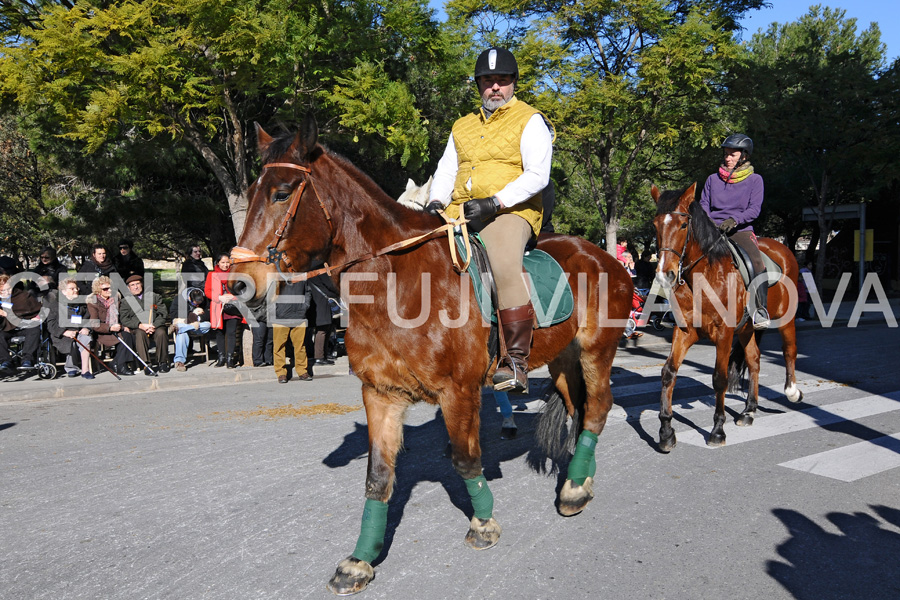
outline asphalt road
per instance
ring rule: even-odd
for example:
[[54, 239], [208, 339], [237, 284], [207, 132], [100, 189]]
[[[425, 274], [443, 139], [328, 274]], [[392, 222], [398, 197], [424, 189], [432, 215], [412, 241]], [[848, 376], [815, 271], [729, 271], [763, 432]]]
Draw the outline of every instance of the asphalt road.
[[[698, 345], [691, 351], [676, 386], [678, 446], [669, 456], [656, 451], [659, 372], [668, 350], [665, 340], [648, 335], [618, 353], [613, 379], [617, 405], [597, 448], [596, 498], [581, 515], [563, 519], [553, 507], [560, 480], [535, 453], [531, 435], [542, 402], [535, 396], [517, 406], [518, 439], [499, 441], [500, 417], [488, 393], [483, 408], [484, 467], [495, 498], [495, 515], [504, 530], [498, 547], [480, 553], [463, 545], [470, 509], [465, 488], [443, 453], [447, 437], [434, 407], [422, 405], [409, 409], [389, 519], [387, 545], [373, 582], [360, 597], [371, 599], [514, 598], [699, 599], [898, 599], [900, 595], [900, 349], [897, 331], [875, 321], [854, 329], [803, 329], [800, 340], [799, 380], [806, 396], [803, 404], [788, 404], [781, 393], [783, 374], [776, 335], [765, 339], [761, 408], [754, 427], [739, 430], [732, 422], [742, 403], [730, 396], [727, 446], [711, 450], [702, 443], [712, 424], [711, 346]], [[266, 598], [330, 598], [325, 586], [337, 563], [354, 549], [362, 510], [368, 436], [358, 380], [339, 373], [282, 385], [261, 377], [241, 382], [206, 379], [202, 386], [123, 394], [108, 385], [100, 396], [0, 402], [0, 599]], [[534, 384], [545, 381], [540, 371], [533, 374]]]

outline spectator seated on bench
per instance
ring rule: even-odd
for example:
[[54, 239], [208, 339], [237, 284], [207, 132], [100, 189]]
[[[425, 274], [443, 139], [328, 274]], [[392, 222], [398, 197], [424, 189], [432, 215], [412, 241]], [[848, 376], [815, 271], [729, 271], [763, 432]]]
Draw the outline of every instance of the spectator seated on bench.
[[[120, 302], [119, 322], [134, 336], [136, 353], [146, 363], [151, 365], [149, 347], [151, 338], [156, 347], [156, 355], [159, 372], [165, 373], [170, 370], [167, 331], [165, 323], [168, 316], [168, 311], [159, 293], [145, 294], [143, 276], [135, 274], [130, 276], [126, 281], [129, 292]], [[145, 368], [145, 375], [154, 375], [152, 370]]]
[[203, 291], [198, 288], [186, 288], [173, 300], [170, 311], [173, 316], [172, 322], [175, 334], [175, 371], [185, 371], [187, 354], [192, 337], [199, 337], [208, 333], [211, 327], [209, 308], [209, 303]]
[[116, 347], [116, 351], [113, 371], [119, 375], [133, 376], [134, 372], [128, 364], [134, 360], [130, 352], [124, 345], [134, 348], [134, 336], [124, 328], [119, 321], [119, 303], [117, 298], [112, 295], [111, 281], [108, 276], [102, 275], [93, 280], [92, 291], [86, 302], [90, 319], [96, 323], [93, 329], [99, 343], [106, 347]]
[[[52, 344], [58, 351], [66, 356], [65, 368], [68, 377], [76, 377], [80, 374], [84, 379], [94, 379], [91, 370], [90, 355], [87, 349], [91, 343], [91, 330], [82, 324], [88, 319], [86, 305], [68, 302], [60, 302], [60, 295], [54, 290], [50, 290], [44, 299], [44, 306], [48, 311], [45, 323]], [[76, 280], [69, 278], [63, 278], [59, 285], [59, 291], [63, 297], [71, 301], [78, 295], [78, 286]]]

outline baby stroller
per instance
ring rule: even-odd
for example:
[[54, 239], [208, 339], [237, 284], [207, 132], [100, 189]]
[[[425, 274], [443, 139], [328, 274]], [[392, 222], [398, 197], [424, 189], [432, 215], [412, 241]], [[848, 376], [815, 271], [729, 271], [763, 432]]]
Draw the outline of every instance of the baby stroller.
[[[649, 313], [645, 312], [644, 308], [650, 293], [650, 289], [639, 289], [635, 288], [632, 309], [630, 316], [629, 324], [626, 328], [626, 338], [639, 327], [643, 327], [649, 324], [657, 331], [662, 331], [665, 329], [674, 327], [676, 323], [668, 300], [661, 296], [657, 296], [654, 306], [664, 306], [663, 310], [659, 310]], [[631, 324], [633, 319], [634, 325]]]
[[632, 307], [624, 334], [626, 339], [634, 339], [644, 334], [637, 331], [638, 327], [643, 327], [649, 324], [657, 331], [661, 331], [665, 329], [674, 327], [676, 323], [668, 301], [664, 297], [659, 297], [654, 305], [664, 305], [666, 308], [660, 312], [645, 313], [644, 309], [651, 289], [643, 289], [635, 288], [633, 294]]
[[[49, 380], [55, 378], [57, 374], [56, 361], [56, 352], [45, 329], [41, 326], [41, 339], [36, 356], [33, 370], [38, 374], [39, 378]], [[11, 359], [19, 374], [27, 375], [28, 371], [24, 369], [20, 366], [24, 358], [24, 345], [25, 337], [23, 333], [17, 331], [10, 339], [9, 350]]]
[[623, 334], [626, 339], [636, 339], [644, 334], [636, 330], [640, 326], [645, 326], [647, 323], [642, 314], [643, 308], [647, 298], [648, 290], [635, 288], [633, 292], [632, 306], [626, 326], [625, 330]]

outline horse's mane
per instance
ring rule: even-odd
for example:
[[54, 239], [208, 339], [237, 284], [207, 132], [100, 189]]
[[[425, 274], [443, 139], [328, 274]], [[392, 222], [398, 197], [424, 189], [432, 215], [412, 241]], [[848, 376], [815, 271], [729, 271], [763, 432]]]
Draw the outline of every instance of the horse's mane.
[[[319, 143], [313, 153], [314, 156], [325, 154], [345, 170], [371, 197], [393, 201], [381, 187], [368, 175], [345, 157]], [[272, 141], [261, 156], [262, 164], [274, 162], [287, 153], [294, 141], [296, 133], [289, 131], [284, 131], [274, 136]], [[304, 158], [299, 156], [292, 157], [299, 162]]]
[[[699, 202], [695, 201], [690, 204], [688, 212], [691, 216], [691, 226], [692, 234], [698, 243], [702, 251], [711, 262], [731, 259], [731, 253], [727, 243], [722, 237], [718, 228], [703, 209]], [[662, 192], [657, 203], [657, 214], [662, 215], [672, 212], [677, 208], [684, 191], [668, 190]]]

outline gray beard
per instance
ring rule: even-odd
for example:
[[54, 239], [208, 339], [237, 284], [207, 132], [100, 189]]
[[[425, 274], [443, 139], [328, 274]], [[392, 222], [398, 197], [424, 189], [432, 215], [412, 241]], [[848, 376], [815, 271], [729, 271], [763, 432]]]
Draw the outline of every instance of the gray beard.
[[483, 107], [485, 111], [491, 114], [496, 110], [508, 102], [509, 100], [504, 99], [491, 99], [483, 101]]

